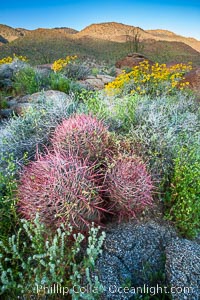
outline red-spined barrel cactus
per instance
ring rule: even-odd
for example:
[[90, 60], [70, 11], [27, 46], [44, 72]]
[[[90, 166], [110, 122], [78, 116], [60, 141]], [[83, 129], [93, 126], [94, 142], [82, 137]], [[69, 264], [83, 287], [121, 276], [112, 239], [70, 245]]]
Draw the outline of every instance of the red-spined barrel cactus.
[[100, 121], [96, 118], [90, 115], [82, 114], [78, 114], [64, 120], [56, 129], [52, 138], [52, 144], [55, 149], [59, 151], [63, 151], [67, 153], [70, 151], [76, 155], [83, 159], [87, 157], [92, 162], [96, 161], [100, 163], [105, 160], [106, 157], [110, 157], [116, 149], [116, 145], [111, 135], [108, 131], [106, 126]]
[[110, 168], [108, 169], [107, 176], [108, 193], [111, 205], [113, 210], [120, 220], [126, 218], [136, 217], [138, 213], [140, 213], [148, 206], [152, 205], [153, 198], [152, 197], [152, 192], [154, 188], [150, 176], [147, 172], [145, 165], [141, 161], [140, 159], [134, 156], [129, 157], [121, 157], [114, 161]]
[[99, 224], [104, 212], [104, 202], [101, 196], [102, 188], [101, 184], [102, 180], [102, 175], [94, 171], [95, 165], [88, 166], [87, 161], [81, 161], [73, 156], [68, 157], [56, 151], [54, 154], [49, 153], [43, 157], [39, 157], [37, 161], [31, 163], [25, 167], [19, 181], [19, 185], [18, 196], [19, 200], [18, 205], [18, 209], [21, 215], [27, 219], [34, 219], [37, 213], [40, 215], [40, 220], [50, 226], [56, 228], [62, 223], [66, 224], [70, 223], [75, 228], [79, 230], [83, 230], [93, 222]]

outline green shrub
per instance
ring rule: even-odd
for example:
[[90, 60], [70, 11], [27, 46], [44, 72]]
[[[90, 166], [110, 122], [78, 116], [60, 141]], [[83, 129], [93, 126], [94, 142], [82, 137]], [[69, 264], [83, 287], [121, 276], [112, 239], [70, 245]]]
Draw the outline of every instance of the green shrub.
[[40, 91], [47, 86], [48, 82], [48, 81], [47, 77], [43, 75], [40, 71], [29, 66], [19, 70], [14, 76], [13, 79], [13, 87], [14, 91], [18, 94], [32, 94], [36, 92]]
[[93, 68], [92, 68], [91, 72], [93, 76], [94, 76], [98, 75], [100, 71], [99, 70], [99, 69], [95, 67]]
[[110, 112], [109, 118], [110, 126], [111, 128], [124, 133], [128, 133], [132, 125], [135, 121], [135, 111], [137, 106], [137, 102], [138, 102], [140, 98], [136, 95], [134, 96], [125, 96], [120, 98], [116, 97], [117, 98], [112, 99], [108, 106], [108, 108]]
[[0, 109], [4, 109], [8, 107], [8, 103], [5, 96], [3, 92], [0, 92]]
[[100, 93], [96, 91], [92, 91], [82, 90], [82, 92], [78, 95], [79, 99], [80, 100], [81, 100], [83, 105], [79, 107], [79, 110], [80, 112], [91, 113], [96, 116], [97, 116], [102, 119], [106, 119], [109, 112], [106, 103], [104, 103], [104, 99], [105, 98], [101, 97]]
[[137, 102], [139, 101], [140, 97], [136, 95], [132, 96], [117, 97], [107, 96], [103, 93], [89, 91], [83, 91], [80, 96], [84, 104], [84, 110], [93, 114], [104, 120], [107, 124], [111, 130], [119, 131], [126, 133], [129, 131], [131, 126], [134, 122], [135, 114], [135, 110], [137, 106]]
[[7, 239], [7, 235], [13, 230], [15, 230], [15, 227], [18, 219], [16, 214], [16, 210], [15, 206], [16, 202], [16, 193], [17, 183], [15, 174], [16, 172], [16, 166], [14, 162], [13, 163], [13, 158], [11, 154], [8, 154], [7, 159], [3, 158], [1, 159], [5, 160], [6, 167], [4, 170], [0, 170], [0, 240], [4, 240]]
[[167, 219], [174, 221], [176, 226], [182, 234], [188, 237], [195, 237], [200, 231], [200, 143], [196, 143], [188, 147], [182, 148], [179, 152], [177, 158], [173, 161], [175, 162], [174, 173], [171, 185], [170, 192], [170, 197], [167, 202], [167, 209], [166, 213]]
[[[25, 220], [21, 220], [20, 227], [16, 235], [9, 236], [7, 246], [1, 240], [0, 245], [0, 269], [1, 273], [0, 280], [0, 293], [6, 298], [19, 296], [28, 297], [35, 294], [39, 297], [48, 293], [47, 287], [51, 287], [55, 284], [62, 287], [66, 287], [64, 296], [71, 294], [73, 299], [93, 299], [91, 293], [83, 295], [73, 293], [73, 286], [79, 291], [78, 287], [90, 284], [92, 288], [98, 291], [97, 296], [102, 292], [102, 287], [97, 277], [92, 281], [90, 272], [94, 270], [96, 257], [101, 253], [101, 249], [105, 236], [104, 232], [97, 238], [98, 229], [93, 227], [90, 229], [86, 251], [81, 251], [85, 237], [79, 233], [73, 235], [73, 239], [69, 238], [72, 234], [72, 226], [66, 229], [61, 225], [56, 232], [49, 232], [47, 228], [40, 222], [37, 216], [33, 223], [31, 223]], [[55, 300], [58, 295], [54, 294]]]
[[52, 73], [49, 78], [49, 85], [51, 89], [61, 91], [67, 93], [69, 93], [70, 89], [70, 83], [71, 81], [62, 75], [58, 73]]

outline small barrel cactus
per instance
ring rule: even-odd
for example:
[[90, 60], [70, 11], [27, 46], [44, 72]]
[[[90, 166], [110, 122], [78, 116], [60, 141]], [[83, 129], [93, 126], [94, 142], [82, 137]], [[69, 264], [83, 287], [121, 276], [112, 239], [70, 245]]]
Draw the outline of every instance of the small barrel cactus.
[[82, 114], [78, 114], [64, 120], [56, 129], [52, 138], [52, 143], [53, 147], [57, 150], [66, 152], [70, 151], [82, 159], [88, 158], [91, 162], [97, 161], [98, 163], [102, 163], [106, 157], [110, 157], [117, 148], [111, 135], [108, 131], [106, 126], [102, 122], [98, 120], [94, 117], [90, 115]]
[[102, 175], [97, 172], [94, 172], [95, 164], [88, 166], [87, 160], [81, 161], [72, 155], [67, 157], [59, 152], [47, 153], [45, 157], [40, 156], [37, 161], [31, 163], [27, 166], [25, 166], [20, 178], [19, 183], [18, 196], [19, 200], [18, 205], [18, 209], [21, 215], [27, 219], [34, 219], [37, 213], [39, 214], [41, 221], [52, 227], [57, 228], [62, 222], [66, 225], [70, 223], [75, 228], [79, 230], [85, 230], [92, 222], [99, 224], [104, 213], [104, 202], [101, 196], [103, 189], [101, 185], [102, 179]]
[[129, 157], [119, 157], [111, 166], [108, 170], [107, 175], [107, 179], [108, 193], [112, 209], [120, 220], [124, 218], [136, 217], [138, 213], [140, 213], [148, 206], [152, 205], [153, 200], [152, 193], [154, 188], [151, 179], [150, 175], [147, 173], [145, 165], [141, 161], [140, 159], [134, 156]]

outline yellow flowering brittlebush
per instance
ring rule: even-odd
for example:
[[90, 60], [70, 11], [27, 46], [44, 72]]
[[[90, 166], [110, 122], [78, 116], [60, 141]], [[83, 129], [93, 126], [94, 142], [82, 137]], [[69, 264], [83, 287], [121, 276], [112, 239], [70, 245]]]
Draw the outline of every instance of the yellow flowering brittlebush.
[[66, 58], [62, 59], [62, 58], [55, 61], [54, 62], [52, 65], [51, 69], [55, 71], [53, 72], [58, 72], [60, 71], [72, 61], [78, 58], [77, 57], [76, 55], [74, 56], [66, 56]]
[[9, 64], [13, 62], [15, 60], [20, 60], [24, 62], [28, 61], [27, 57], [25, 56], [18, 56], [14, 54], [13, 57], [9, 56], [4, 58], [0, 60], [0, 65], [5, 64]]
[[124, 71], [118, 76], [117, 76], [115, 80], [111, 82], [106, 85], [105, 89], [108, 95], [131, 94], [138, 94], [142, 95], [147, 94], [158, 95], [164, 92], [165, 93], [170, 94], [174, 90], [178, 88], [183, 89], [190, 84], [187, 82], [179, 82], [184, 79], [184, 74], [192, 69], [191, 63], [185, 64], [177, 64], [167, 68], [166, 64], [160, 64], [156, 63], [151, 66], [148, 61], [145, 60], [137, 66], [133, 67], [131, 72], [127, 73]]

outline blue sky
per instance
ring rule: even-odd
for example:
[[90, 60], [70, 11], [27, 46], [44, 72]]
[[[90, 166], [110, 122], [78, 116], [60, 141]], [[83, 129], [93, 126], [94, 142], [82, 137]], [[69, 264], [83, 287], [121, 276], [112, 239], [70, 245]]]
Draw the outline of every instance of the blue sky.
[[185, 36], [195, 37], [200, 40], [200, 1], [195, 0], [179, 1], [167, 0], [169, 1], [155, 0], [148, 1], [142, 0], [113, 0], [109, 1], [101, 0], [92, 1], [88, 0], [82, 1], [74, 0], [56, 0], [58, 1], [50, 0], [28, 0], [24, 1], [16, 0], [3, 1], [0, 5], [0, 24], [5, 24], [14, 27], [21, 27], [29, 29], [34, 29], [40, 27], [50, 28], [57, 27], [70, 27], [79, 30], [93, 23], [109, 22], [113, 21], [140, 27], [144, 29], [166, 29]]

